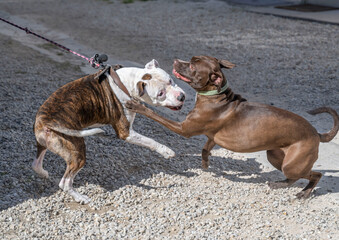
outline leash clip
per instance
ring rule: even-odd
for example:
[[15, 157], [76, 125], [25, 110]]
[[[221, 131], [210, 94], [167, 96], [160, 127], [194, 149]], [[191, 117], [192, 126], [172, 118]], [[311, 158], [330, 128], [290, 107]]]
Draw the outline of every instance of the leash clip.
[[96, 69], [100, 68], [98, 67], [103, 67], [100, 73], [96, 76], [95, 77], [96, 80], [97, 78], [100, 84], [105, 78], [104, 76], [107, 71], [111, 76], [114, 82], [127, 96], [131, 98], [131, 97], [127, 89], [121, 81], [120, 78], [116, 72], [116, 70], [122, 68], [122, 66], [118, 64], [118, 65], [113, 66], [115, 67], [113, 69], [112, 66], [108, 64], [104, 64], [108, 59], [107, 55], [103, 54], [99, 55], [100, 54], [95, 54], [92, 58], [91, 57], [89, 61], [90, 65]]
[[103, 63], [106, 62], [108, 60], [108, 56], [105, 54], [95, 54], [94, 56], [90, 58], [89, 62], [92, 67], [96, 69], [100, 68], [98, 67], [106, 68], [107, 65]]

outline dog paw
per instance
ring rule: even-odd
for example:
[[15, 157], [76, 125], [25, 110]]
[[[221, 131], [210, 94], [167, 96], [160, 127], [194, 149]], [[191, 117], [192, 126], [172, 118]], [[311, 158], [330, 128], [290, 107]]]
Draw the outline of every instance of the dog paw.
[[49, 174], [48, 171], [47, 171], [43, 169], [42, 169], [40, 173], [39, 172], [40, 177], [48, 179], [46, 178], [49, 178]]
[[45, 178], [49, 178], [49, 175], [48, 171], [47, 171], [42, 168], [40, 168], [33, 166], [33, 170], [40, 176], [38, 177]]
[[83, 205], [86, 204], [88, 204], [91, 200], [90, 198], [85, 195], [82, 195], [74, 190], [75, 189], [70, 189], [69, 191], [68, 189], [68, 194], [69, 194], [73, 197], [75, 201]]
[[165, 159], [169, 159], [170, 158], [175, 157], [175, 152], [169, 148], [165, 146], [161, 145], [158, 149], [157, 152], [162, 155]]
[[209, 168], [209, 161], [207, 160], [208, 161], [202, 160], [202, 167], [205, 171], [206, 170]]
[[145, 106], [134, 99], [132, 100], [130, 100], [125, 103], [126, 108], [131, 111], [139, 113], [141, 113], [147, 109]]

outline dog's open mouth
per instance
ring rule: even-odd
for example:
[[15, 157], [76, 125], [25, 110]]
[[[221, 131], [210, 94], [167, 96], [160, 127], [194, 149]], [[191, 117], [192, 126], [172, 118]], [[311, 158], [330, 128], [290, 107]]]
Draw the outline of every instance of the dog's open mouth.
[[181, 110], [181, 109], [183, 105], [179, 105], [181, 106], [165, 106], [168, 108], [174, 111], [176, 111]]
[[185, 77], [180, 74], [173, 68], [173, 71], [172, 71], [176, 78], [177, 78], [189, 83], [191, 82], [191, 80]]

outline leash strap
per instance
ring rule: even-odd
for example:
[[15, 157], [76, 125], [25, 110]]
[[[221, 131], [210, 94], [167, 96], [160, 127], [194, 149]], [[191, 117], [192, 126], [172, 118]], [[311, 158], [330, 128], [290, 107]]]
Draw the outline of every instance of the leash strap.
[[[42, 36], [31, 31], [26, 27], [25, 28], [11, 22], [0, 17], [0, 20], [11, 25], [24, 31], [28, 34], [31, 34], [35, 36], [53, 44], [57, 46], [86, 60], [88, 61], [93, 68], [97, 69], [101, 66], [103, 68], [102, 72], [95, 77], [99, 79], [101, 82], [100, 77], [108, 71], [109, 73], [112, 77], [115, 83], [125, 94], [131, 98], [131, 97], [128, 91], [124, 85], [121, 81], [120, 78], [115, 71], [111, 66], [107, 64], [108, 65], [102, 64], [108, 60], [108, 59], [107, 55], [103, 54], [102, 55], [96, 54], [91, 58], [89, 58], [70, 49], [56, 42]], [[116, 67], [120, 68], [122, 66], [118, 65]]]
[[[106, 65], [104, 69], [94, 78], [97, 79], [98, 79], [99, 83], [104, 79], [106, 78], [105, 73], [108, 72], [112, 78], [115, 84], [130, 98], [131, 98], [131, 96], [124, 84], [122, 83], [120, 78], [113, 67], [109, 65]], [[118, 65], [114, 68], [119, 68], [122, 66]]]
[[26, 32], [26, 34], [31, 34], [35, 36], [53, 44], [69, 52], [86, 60], [95, 68], [99, 68], [100, 66], [100, 64], [94, 61], [93, 60], [94, 57], [90, 58], [87, 57], [72, 50], [54, 41], [42, 36], [31, 31], [26, 27], [25, 28], [11, 22], [0, 17], [0, 20], [13, 26], [22, 30]]
[[120, 78], [114, 69], [113, 70], [111, 66], [110, 72], [109, 72], [115, 83], [130, 99], [131, 97], [131, 96], [124, 84], [122, 83]]

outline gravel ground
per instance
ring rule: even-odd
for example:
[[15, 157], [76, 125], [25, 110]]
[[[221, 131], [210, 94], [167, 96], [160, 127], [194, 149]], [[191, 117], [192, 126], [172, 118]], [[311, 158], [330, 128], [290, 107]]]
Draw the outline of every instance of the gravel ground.
[[[78, 63], [76, 58], [30, 36], [14, 31], [7, 25], [0, 23], [1, 62], [0, 107], [0, 238], [5, 239], [339, 239], [339, 201], [334, 197], [338, 190], [338, 169], [328, 169], [311, 198], [306, 200], [298, 200], [293, 196], [305, 186], [305, 181], [299, 181], [293, 187], [286, 189], [270, 190], [267, 185], [268, 181], [283, 179], [283, 174], [262, 164], [255, 159], [216, 147], [212, 152], [210, 169], [204, 172], [200, 166], [200, 153], [204, 143], [204, 137], [183, 138], [142, 116], [138, 116], [134, 126], [137, 131], [170, 147], [178, 153], [175, 158], [166, 160], [157, 154], [146, 149], [126, 143], [116, 138], [113, 130], [108, 127], [104, 130], [112, 135], [108, 138], [86, 137], [87, 151], [87, 163], [75, 180], [74, 187], [93, 199], [89, 205], [79, 205], [57, 187], [66, 167], [63, 159], [51, 153], [46, 154], [44, 165], [50, 174], [50, 179], [41, 179], [35, 175], [30, 166], [36, 154], [35, 143], [32, 127], [37, 109], [51, 93], [64, 84], [84, 75], [84, 66]], [[306, 117], [321, 130], [328, 130], [332, 123], [326, 116], [308, 117], [305, 111], [325, 104], [339, 111], [339, 75], [338, 66], [339, 26], [329, 25], [249, 13], [244, 9], [228, 5], [222, 1], [137, 1], [131, 4], [123, 4], [119, 1], [87, 0], [60, 1], [30, 0], [25, 1], [7, 0], [0, 2], [0, 15], [22, 21], [47, 36], [59, 36], [61, 43], [108, 54], [111, 59], [119, 59], [144, 64], [153, 58], [157, 59], [162, 67], [170, 73], [173, 58], [189, 59], [193, 55], [205, 54], [227, 59], [238, 65], [235, 69], [225, 72], [234, 91], [240, 93], [249, 100], [267, 103], [293, 111]], [[180, 83], [189, 95], [184, 108], [176, 114], [157, 108], [163, 114], [175, 120], [183, 119], [193, 106], [194, 100], [193, 91]]]

